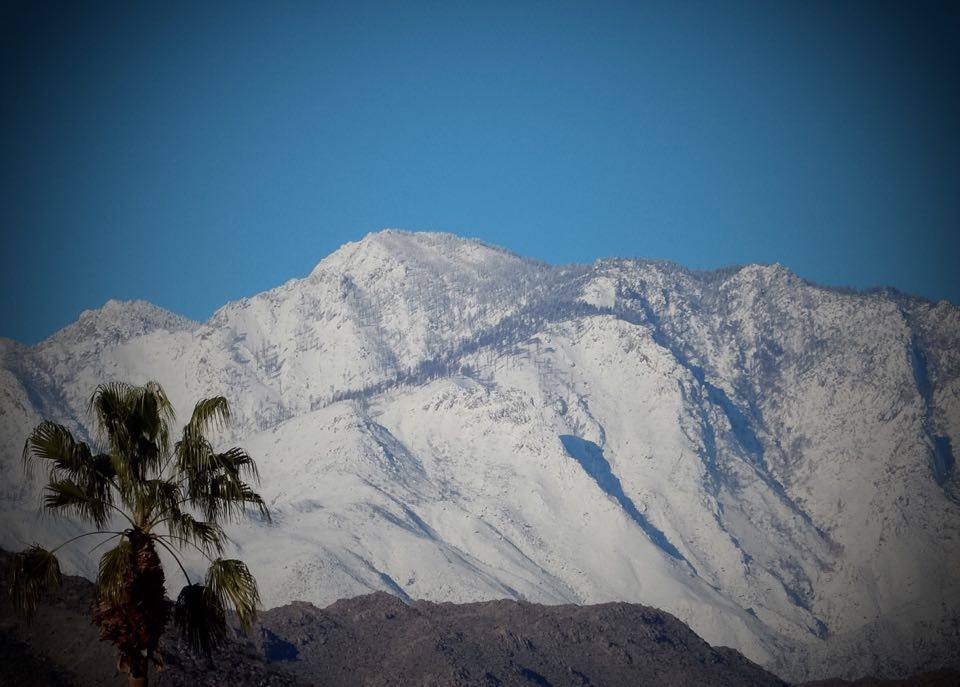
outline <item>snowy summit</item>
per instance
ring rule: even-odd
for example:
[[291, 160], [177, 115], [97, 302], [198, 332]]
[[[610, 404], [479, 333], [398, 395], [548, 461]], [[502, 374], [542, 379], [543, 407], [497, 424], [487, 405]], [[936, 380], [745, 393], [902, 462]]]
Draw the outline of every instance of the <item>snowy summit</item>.
[[[95, 385], [105, 380], [160, 381], [183, 416], [197, 399], [223, 393], [237, 412], [229, 436], [257, 458], [273, 520], [234, 530], [270, 607], [298, 599], [322, 604], [373, 590], [441, 602], [512, 598], [550, 603], [639, 602], [672, 612], [713, 645], [728, 645], [787, 679], [905, 673], [956, 661], [960, 637], [960, 480], [954, 467], [954, 447], [960, 446], [960, 307], [884, 292], [853, 293], [811, 285], [777, 264], [697, 273], [669, 263], [619, 258], [559, 268], [455, 235], [383, 231], [340, 248], [305, 277], [224, 306], [202, 325], [142, 302], [110, 302], [35, 347], [0, 341], [0, 547], [15, 551], [61, 526], [36, 516], [40, 479], [23, 481], [20, 458], [24, 438], [42, 418], [62, 422], [87, 440], [86, 402]], [[83, 547], [63, 550], [72, 570], [92, 577], [96, 562]]]

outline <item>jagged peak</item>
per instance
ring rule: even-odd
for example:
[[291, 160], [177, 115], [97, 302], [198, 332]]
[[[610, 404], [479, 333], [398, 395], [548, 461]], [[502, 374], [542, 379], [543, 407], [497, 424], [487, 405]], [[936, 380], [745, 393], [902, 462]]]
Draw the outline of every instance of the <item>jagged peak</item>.
[[120, 342], [158, 330], [176, 331], [191, 330], [197, 327], [197, 323], [184, 317], [144, 300], [124, 300], [110, 299], [100, 308], [83, 310], [76, 321], [58, 331], [40, 344], [65, 343], [94, 339], [105, 341]]

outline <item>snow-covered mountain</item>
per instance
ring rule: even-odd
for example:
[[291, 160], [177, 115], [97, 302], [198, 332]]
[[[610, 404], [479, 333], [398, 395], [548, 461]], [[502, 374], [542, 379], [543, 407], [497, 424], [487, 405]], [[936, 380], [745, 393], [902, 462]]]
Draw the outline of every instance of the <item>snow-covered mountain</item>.
[[[0, 340], [0, 546], [11, 550], [71, 529], [36, 515], [40, 476], [24, 481], [19, 456], [27, 433], [42, 418], [55, 419], [85, 435], [87, 397], [99, 381], [160, 381], [185, 419], [197, 399], [223, 393], [233, 404], [237, 421], [221, 440], [242, 445], [257, 458], [274, 521], [233, 528], [238, 549], [254, 569], [269, 607], [299, 598], [319, 604], [380, 588], [405, 598], [458, 601], [511, 597], [550, 603], [630, 600], [663, 608], [684, 620], [712, 645], [729, 645], [790, 680], [871, 673], [896, 675], [960, 661], [960, 488], [951, 448], [960, 444], [960, 308], [884, 291], [857, 293], [816, 287], [776, 264], [697, 273], [669, 263], [611, 258], [588, 265], [552, 266], [454, 235], [384, 231], [345, 246], [319, 263], [309, 276], [223, 307], [201, 325], [148, 304], [111, 302], [34, 347]], [[65, 555], [69, 568], [92, 576], [95, 556], [80, 547]]]

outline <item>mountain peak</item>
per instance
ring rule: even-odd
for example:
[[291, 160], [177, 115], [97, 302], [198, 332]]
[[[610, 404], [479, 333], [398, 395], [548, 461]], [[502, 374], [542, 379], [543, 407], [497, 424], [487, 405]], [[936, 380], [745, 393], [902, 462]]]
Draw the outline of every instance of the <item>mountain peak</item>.
[[197, 326], [195, 322], [144, 300], [124, 300], [110, 299], [100, 308], [83, 310], [77, 321], [56, 332], [43, 343], [72, 343], [85, 340], [108, 340], [117, 343], [161, 329], [169, 331], [190, 330]]
[[[243, 529], [244, 550], [271, 606], [298, 598], [320, 604], [374, 590], [443, 602], [518, 597], [553, 605], [618, 600], [656, 605], [690, 623], [705, 639], [734, 647], [794, 680], [813, 679], [835, 669], [893, 673], [942, 663], [953, 648], [960, 586], [951, 566], [960, 556], [960, 477], [954, 454], [960, 443], [960, 308], [947, 312], [867, 295], [838, 296], [814, 290], [782, 266], [758, 264], [705, 272], [638, 258], [554, 267], [451, 234], [388, 230], [371, 234], [329, 256], [310, 277], [226, 305], [201, 328], [149, 303], [110, 301], [33, 350], [0, 342], [0, 476], [18, 471], [23, 438], [41, 416], [81, 429], [91, 389], [103, 379], [161, 380], [179, 409], [196, 399], [222, 394], [232, 402], [231, 437], [265, 465], [262, 490], [277, 520]], [[0, 479], [0, 545], [62, 537], [33, 518], [42, 483]], [[97, 570], [83, 550], [70, 555], [77, 569]], [[902, 643], [904, 632], [917, 632], [918, 643]]]
[[540, 264], [535, 261], [520, 256], [506, 249], [495, 246], [474, 238], [468, 238], [445, 232], [411, 231], [396, 229], [384, 229], [369, 233], [358, 241], [347, 243], [321, 261], [311, 272], [311, 276], [330, 270], [351, 271], [361, 265], [372, 267], [389, 263], [439, 267], [443, 265], [454, 266], [494, 266]]

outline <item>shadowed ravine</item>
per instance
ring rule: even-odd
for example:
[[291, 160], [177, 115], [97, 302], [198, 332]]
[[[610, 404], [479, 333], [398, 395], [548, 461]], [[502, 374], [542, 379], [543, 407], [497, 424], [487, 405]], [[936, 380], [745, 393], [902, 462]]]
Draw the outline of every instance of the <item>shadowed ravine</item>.
[[604, 456], [603, 449], [593, 442], [571, 435], [561, 435], [560, 439], [567, 453], [579, 463], [584, 470], [606, 494], [615, 500], [632, 520], [646, 533], [650, 540], [672, 557], [685, 562], [685, 559], [678, 549], [669, 541], [664, 533], [650, 523], [636, 507], [633, 501], [624, 492], [621, 482], [613, 473], [609, 463]]

